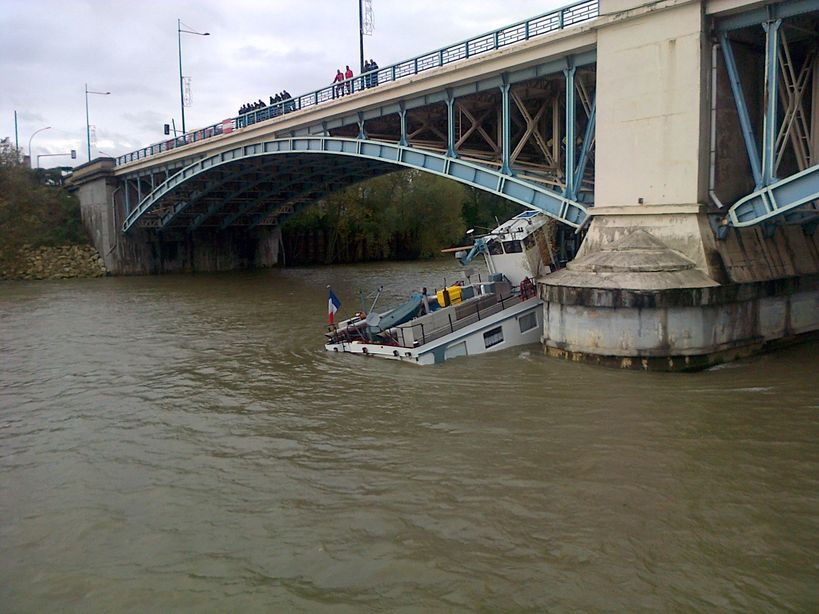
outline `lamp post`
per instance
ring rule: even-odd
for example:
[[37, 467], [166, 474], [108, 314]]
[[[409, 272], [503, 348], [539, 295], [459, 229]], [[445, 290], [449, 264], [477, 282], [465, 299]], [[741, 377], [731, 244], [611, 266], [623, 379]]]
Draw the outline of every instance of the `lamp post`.
[[363, 74], [365, 72], [364, 67], [364, 44], [363, 40], [364, 34], [363, 2], [363, 0], [359, 0], [359, 32], [360, 54], [360, 74]]
[[186, 130], [185, 126], [184, 97], [184, 93], [182, 67], [181, 40], [181, 33], [186, 33], [201, 36], [209, 36], [210, 32], [205, 32], [203, 33], [188, 29], [182, 29], [182, 24], [181, 19], [178, 18], [178, 46], [179, 68], [180, 99], [181, 105], [182, 131], [184, 137]]
[[90, 134], [89, 108], [88, 103], [88, 94], [108, 95], [112, 92], [104, 92], [89, 90], [86, 82], [85, 87], [85, 99], [86, 113], [87, 135], [87, 148], [88, 160], [90, 163], [91, 159]]
[[29, 140], [28, 149], [29, 156], [30, 162], [31, 164], [31, 144], [32, 140], [36, 134], [45, 130], [51, 129], [51, 127], [49, 126], [37, 130], [33, 133], [32, 134]]

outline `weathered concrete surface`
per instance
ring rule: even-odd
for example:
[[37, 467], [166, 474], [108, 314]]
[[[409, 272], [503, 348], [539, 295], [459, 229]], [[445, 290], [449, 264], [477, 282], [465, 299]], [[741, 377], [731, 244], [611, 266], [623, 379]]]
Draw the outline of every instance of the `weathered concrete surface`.
[[115, 186], [116, 181], [113, 175], [113, 159], [98, 159], [76, 169], [71, 181], [80, 201], [82, 219], [109, 272], [113, 274], [155, 274], [159, 273], [221, 271], [249, 268], [274, 266], [278, 260], [280, 233], [278, 228], [259, 227], [250, 232], [240, 228], [230, 228], [223, 231], [200, 229], [194, 233], [161, 233], [151, 230], [138, 229], [126, 235], [121, 232], [121, 225], [124, 218], [124, 202]]
[[750, 283], [718, 284], [696, 267], [695, 263], [679, 252], [670, 248], [641, 228], [596, 251], [578, 258], [565, 269], [539, 280], [539, 293], [544, 302], [544, 345], [549, 355], [624, 367], [671, 370], [698, 369], [761, 350], [770, 343], [798, 338], [819, 329], [819, 274], [794, 276]]
[[731, 282], [740, 283], [763, 281], [796, 276], [819, 274], [819, 233], [806, 234], [800, 226], [784, 226], [777, 229], [773, 236], [767, 236], [761, 227], [752, 228], [732, 229], [725, 239], [717, 242], [721, 259], [727, 276]]
[[543, 279], [543, 284], [583, 288], [649, 290], [664, 290], [678, 288], [703, 288], [717, 286], [716, 282], [698, 269], [695, 263], [680, 252], [670, 248], [643, 229], [637, 229], [611, 243], [603, 245], [598, 250], [579, 256], [564, 269]]
[[[672, 5], [635, 17], [613, 21], [598, 28], [597, 65], [597, 110], [595, 186], [595, 211], [608, 206], [694, 205], [705, 200], [707, 174], [707, 125], [706, 66], [703, 60], [707, 43], [701, 2], [688, 2]], [[621, 9], [634, 2], [615, 2], [616, 8]], [[604, 0], [601, 5], [606, 12], [611, 0]]]
[[703, 368], [760, 351], [771, 345], [799, 339], [812, 334], [819, 328], [819, 276], [722, 286], [711, 289], [681, 289], [673, 291], [608, 290], [541, 286], [541, 297], [547, 301], [544, 309], [545, 331], [543, 341], [547, 354], [582, 361], [631, 368], [670, 370], [690, 370]]

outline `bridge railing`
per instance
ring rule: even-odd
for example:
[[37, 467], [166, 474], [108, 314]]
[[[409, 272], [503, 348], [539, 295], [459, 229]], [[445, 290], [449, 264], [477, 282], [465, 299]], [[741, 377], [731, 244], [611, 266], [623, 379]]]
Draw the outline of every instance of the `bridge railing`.
[[167, 140], [139, 149], [116, 158], [116, 165], [128, 163], [182, 146], [224, 134], [295, 111], [330, 102], [344, 96], [459, 61], [562, 29], [598, 17], [598, 0], [584, 0], [561, 8], [448, 46], [398, 63], [371, 71], [293, 98], [273, 104]]

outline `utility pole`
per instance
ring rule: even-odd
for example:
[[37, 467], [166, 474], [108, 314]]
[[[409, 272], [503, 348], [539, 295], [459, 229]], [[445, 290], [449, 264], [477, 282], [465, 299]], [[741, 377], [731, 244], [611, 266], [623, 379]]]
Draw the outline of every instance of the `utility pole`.
[[209, 36], [210, 32], [200, 32], [190, 29], [183, 29], [182, 26], [181, 18], [178, 18], [178, 25], [177, 29], [178, 35], [178, 50], [179, 72], [180, 97], [182, 126], [182, 134], [185, 135], [186, 131], [185, 113], [184, 80], [182, 69], [181, 35], [183, 33], [185, 33], [200, 36]]
[[359, 35], [360, 47], [360, 74], [364, 73], [364, 46], [363, 39], [364, 33], [363, 10], [363, 0], [359, 0], [359, 29], [360, 37]]

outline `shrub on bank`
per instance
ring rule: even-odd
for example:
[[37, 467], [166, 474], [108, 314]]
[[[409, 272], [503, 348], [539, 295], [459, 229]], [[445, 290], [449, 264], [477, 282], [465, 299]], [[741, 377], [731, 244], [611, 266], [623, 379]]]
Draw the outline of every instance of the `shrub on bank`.
[[67, 245], [84, 245], [90, 243], [82, 224], [79, 201], [60, 186], [43, 184], [51, 179], [47, 172], [36, 172], [17, 163], [16, 156], [6, 155], [0, 158], [0, 261], [8, 265], [15, 261], [24, 247], [34, 248]]

